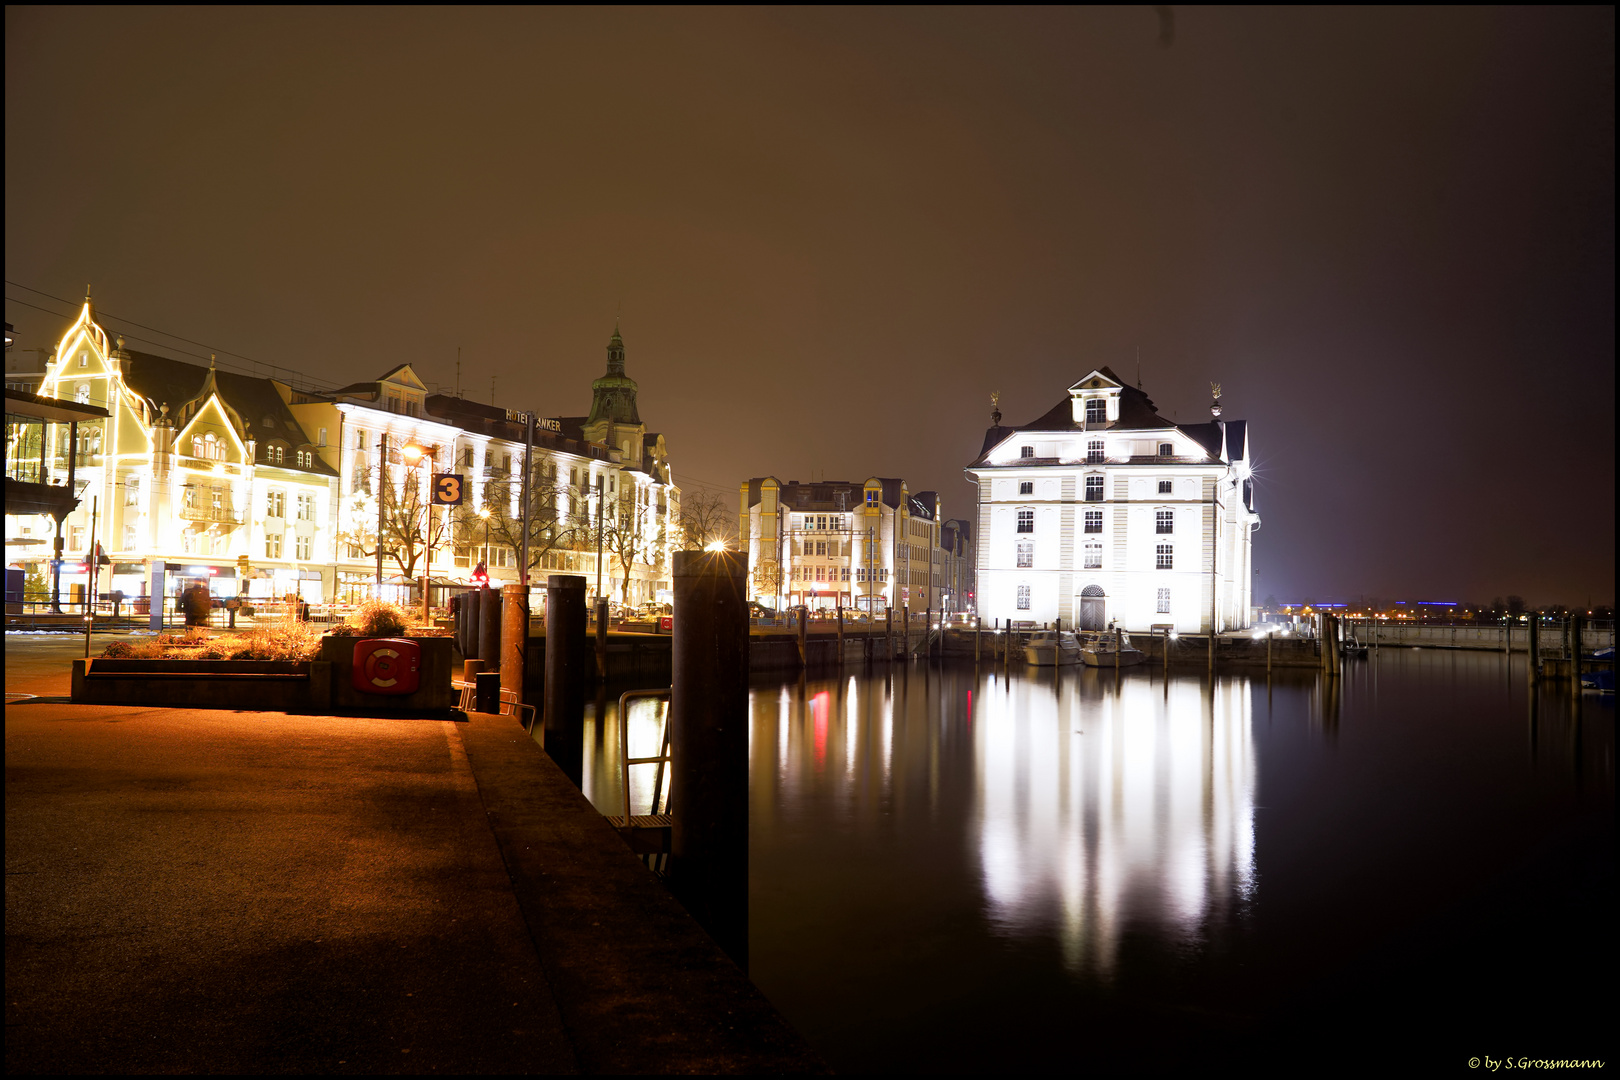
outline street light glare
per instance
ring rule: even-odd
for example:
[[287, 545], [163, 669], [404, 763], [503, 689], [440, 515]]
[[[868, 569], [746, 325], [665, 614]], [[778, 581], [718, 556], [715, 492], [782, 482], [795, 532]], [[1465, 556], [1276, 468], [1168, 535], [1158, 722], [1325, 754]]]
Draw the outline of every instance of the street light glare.
[[402, 448], [401, 453], [404, 459], [408, 462], [414, 462], [420, 458], [423, 453], [423, 448], [414, 444], [407, 444]]

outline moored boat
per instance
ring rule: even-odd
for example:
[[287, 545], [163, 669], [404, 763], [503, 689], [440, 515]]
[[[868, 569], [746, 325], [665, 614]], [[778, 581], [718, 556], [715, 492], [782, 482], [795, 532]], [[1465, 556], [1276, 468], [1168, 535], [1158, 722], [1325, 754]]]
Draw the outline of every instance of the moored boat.
[[1131, 644], [1129, 635], [1125, 633], [1112, 631], [1086, 632], [1079, 643], [1080, 660], [1086, 665], [1097, 667], [1132, 666], [1142, 662], [1145, 655]]
[[1042, 631], [1031, 635], [1024, 645], [1025, 660], [1028, 664], [1040, 666], [1056, 666], [1073, 665], [1079, 662], [1079, 644], [1071, 632]]

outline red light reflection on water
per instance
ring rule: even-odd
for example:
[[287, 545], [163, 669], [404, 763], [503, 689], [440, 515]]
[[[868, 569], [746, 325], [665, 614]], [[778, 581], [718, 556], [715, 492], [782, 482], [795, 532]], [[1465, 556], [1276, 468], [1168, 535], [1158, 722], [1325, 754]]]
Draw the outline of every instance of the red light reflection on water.
[[810, 704], [813, 719], [814, 731], [815, 768], [819, 773], [823, 768], [825, 763], [830, 700], [830, 693], [825, 690], [811, 697]]

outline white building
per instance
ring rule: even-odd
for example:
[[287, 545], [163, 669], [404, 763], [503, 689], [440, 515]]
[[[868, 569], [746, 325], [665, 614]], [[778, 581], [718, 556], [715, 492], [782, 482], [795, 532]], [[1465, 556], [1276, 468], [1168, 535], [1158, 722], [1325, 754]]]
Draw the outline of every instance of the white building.
[[771, 607], [804, 605], [818, 611], [840, 607], [879, 615], [887, 608], [909, 607], [913, 612], [954, 610], [960, 601], [955, 564], [967, 544], [966, 531], [942, 530], [940, 498], [935, 491], [910, 493], [904, 479], [872, 477], [862, 482], [786, 482], [770, 476], [753, 478], [741, 484], [739, 530], [742, 548], [749, 557], [749, 598]]
[[1190, 633], [1231, 630], [1248, 625], [1250, 606], [1252, 534], [1257, 528], [1246, 421], [1222, 421], [1217, 387], [1210, 424], [1175, 424], [1159, 415], [1143, 390], [1127, 386], [1106, 367], [1094, 370], [1069, 388], [1067, 399], [1026, 425], [1000, 426], [1000, 412], [994, 413], [981, 456], [966, 469], [979, 495], [977, 611], [987, 624], [1061, 624], [1096, 630], [1116, 624], [1131, 632], [1163, 627]]
[[[73, 446], [67, 421], [8, 425], [8, 477], [28, 466], [31, 480], [72, 486], [79, 503], [62, 524], [64, 600], [82, 597], [90, 579], [86, 558], [96, 544], [109, 556], [98, 591], [147, 596], [162, 561], [167, 595], [197, 581], [223, 596], [279, 597], [296, 590], [309, 600], [355, 601], [375, 592], [379, 482], [386, 469], [384, 596], [414, 602], [424, 570], [443, 588], [469, 583], [476, 563], [487, 563], [491, 586], [518, 582], [522, 521], [520, 494], [527, 435], [523, 414], [430, 392], [408, 363], [379, 377], [330, 392], [138, 352], [110, 343], [87, 301], [46, 365], [40, 396], [106, 409], [107, 417], [79, 420]], [[679, 500], [663, 436], [647, 432], [637, 413], [635, 382], [624, 375], [624, 344], [616, 331], [609, 346], [608, 373], [594, 383], [591, 416], [538, 419], [529, 453], [533, 513], [530, 528], [531, 584], [541, 588], [548, 572], [583, 573], [606, 594], [635, 603], [668, 597]], [[6, 536], [24, 569], [48, 570], [55, 524], [35, 513], [7, 509]], [[431, 475], [458, 474], [465, 483], [460, 510], [426, 509]]]

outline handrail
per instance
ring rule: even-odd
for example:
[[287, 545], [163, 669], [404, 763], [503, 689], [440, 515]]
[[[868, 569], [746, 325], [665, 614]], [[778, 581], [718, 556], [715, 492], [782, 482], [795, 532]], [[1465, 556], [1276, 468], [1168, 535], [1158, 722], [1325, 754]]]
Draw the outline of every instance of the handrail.
[[632, 759], [628, 755], [627, 703], [634, 698], [670, 699], [672, 687], [653, 690], [628, 690], [619, 697], [618, 715], [621, 757], [621, 780], [623, 815], [627, 825], [631, 819], [630, 804], [629, 768], [631, 764], [657, 763], [659, 767], [656, 775], [650, 813], [658, 813], [658, 802], [662, 787], [664, 763], [671, 762], [670, 747], [670, 726], [667, 711], [660, 756]]

